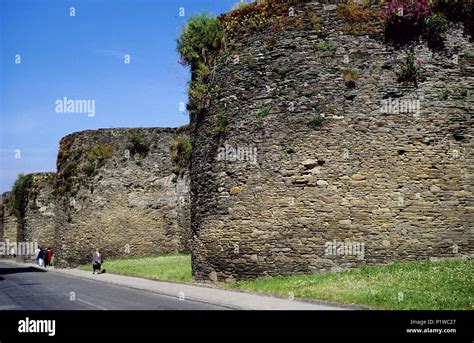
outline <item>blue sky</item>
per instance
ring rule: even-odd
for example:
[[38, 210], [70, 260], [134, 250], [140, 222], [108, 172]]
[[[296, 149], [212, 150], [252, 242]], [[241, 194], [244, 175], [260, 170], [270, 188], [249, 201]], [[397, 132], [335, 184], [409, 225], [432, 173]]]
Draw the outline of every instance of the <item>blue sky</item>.
[[[217, 15], [229, 11], [237, 0], [89, 0], [73, 1], [51, 0], [0, 0], [0, 192], [8, 191], [19, 173], [46, 171], [55, 171], [58, 144], [61, 137], [73, 132], [89, 129], [116, 127], [176, 127], [188, 123], [188, 114], [179, 111], [179, 102], [187, 102], [187, 83], [190, 77], [189, 70], [178, 63], [179, 57], [176, 51], [176, 39], [182, 27], [190, 16], [203, 11]], [[95, 117], [89, 117], [83, 113], [56, 113], [56, 99], [95, 99]], [[130, 64], [123, 63], [125, 54], [130, 55]], [[185, 17], [179, 16], [180, 7], [185, 9]], [[15, 157], [16, 148], [20, 150], [20, 158]], [[71, 7], [75, 8], [75, 16], [71, 16]], [[22, 62], [18, 63], [18, 54]]]

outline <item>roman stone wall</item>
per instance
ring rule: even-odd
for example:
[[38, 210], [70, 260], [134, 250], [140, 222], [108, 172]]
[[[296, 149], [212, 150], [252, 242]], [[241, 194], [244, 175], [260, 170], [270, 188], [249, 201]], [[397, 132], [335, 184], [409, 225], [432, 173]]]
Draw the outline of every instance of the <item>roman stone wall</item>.
[[58, 175], [57, 180], [58, 203], [56, 209], [56, 225], [54, 246], [58, 263], [62, 266], [70, 266], [90, 262], [92, 251], [97, 247], [101, 248], [105, 259], [155, 255], [174, 252], [186, 252], [189, 248], [183, 233], [190, 231], [181, 225], [189, 225], [189, 220], [185, 220], [189, 202], [183, 193], [188, 187], [184, 176], [176, 177], [172, 171], [170, 147], [177, 135], [176, 129], [107, 129], [79, 132], [64, 137], [61, 141], [57, 164]]
[[[12, 201], [12, 193], [10, 192], [3, 193], [1, 198], [0, 215], [0, 241], [5, 243], [5, 246], [9, 242], [17, 242], [18, 222], [17, 217], [13, 214]], [[6, 250], [4, 255], [0, 254], [0, 258], [5, 257], [11, 252]]]
[[53, 241], [55, 222], [55, 206], [56, 202], [55, 193], [55, 181], [56, 183], [55, 173], [33, 173], [25, 176], [31, 178], [31, 184], [27, 191], [28, 195], [28, 201], [25, 206], [25, 212], [18, 230], [18, 242], [23, 242], [31, 245], [35, 247], [40, 246], [45, 248], [53, 246]]
[[186, 172], [176, 178], [175, 187], [176, 191], [177, 203], [177, 224], [178, 232], [181, 242], [182, 252], [190, 253], [192, 249], [192, 238], [190, 216], [190, 203], [189, 184], [190, 182], [189, 177], [189, 173], [186, 169]]
[[[473, 128], [474, 52], [473, 45], [460, 26], [452, 25], [446, 35], [445, 46], [441, 51], [431, 51], [425, 43], [419, 43], [414, 50], [420, 64], [418, 84], [398, 82], [396, 73], [408, 54], [384, 44], [381, 35], [351, 34], [344, 31], [347, 21], [336, 16], [336, 6], [314, 2], [295, 6], [297, 16], [304, 11], [314, 11], [321, 20], [319, 32], [307, 19], [276, 32], [271, 26], [242, 35], [228, 35], [229, 48], [219, 55], [209, 82], [211, 97], [205, 112], [191, 117], [192, 158], [190, 170], [191, 186], [191, 219], [193, 235], [193, 274], [196, 279], [224, 280], [327, 271], [350, 267], [435, 258], [472, 256], [474, 247], [473, 230]], [[227, 121], [225, 129], [215, 130], [223, 114]], [[351, 78], [347, 70], [357, 70], [356, 76]]]

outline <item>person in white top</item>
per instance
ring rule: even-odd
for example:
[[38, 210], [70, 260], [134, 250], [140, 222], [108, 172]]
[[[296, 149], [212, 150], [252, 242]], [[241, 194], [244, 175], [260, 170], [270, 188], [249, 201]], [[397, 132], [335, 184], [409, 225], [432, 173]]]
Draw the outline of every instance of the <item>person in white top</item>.
[[39, 257], [39, 252], [41, 251], [40, 247], [37, 247], [34, 253], [34, 259], [37, 265], [39, 265], [39, 260], [38, 255]]
[[45, 250], [42, 248], [40, 248], [40, 251], [38, 253], [38, 264], [40, 267], [44, 267], [44, 260]]

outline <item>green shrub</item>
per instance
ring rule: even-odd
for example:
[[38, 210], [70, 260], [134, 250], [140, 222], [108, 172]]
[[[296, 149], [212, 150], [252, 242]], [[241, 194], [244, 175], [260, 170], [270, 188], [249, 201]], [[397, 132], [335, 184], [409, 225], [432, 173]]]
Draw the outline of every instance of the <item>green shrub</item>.
[[256, 112], [256, 118], [259, 120], [261, 120], [269, 114], [270, 110], [270, 108], [268, 107], [264, 107], [260, 109]]
[[200, 61], [201, 62], [207, 63], [212, 57], [213, 52], [218, 51], [222, 45], [224, 33], [223, 28], [215, 16], [204, 14], [191, 17], [181, 33], [181, 34], [177, 41], [178, 45], [178, 52], [180, 53], [183, 63], [191, 66], [192, 67], [197, 67]]
[[256, 119], [258, 120], [258, 125], [260, 130], [262, 134], [264, 134], [266, 133], [266, 129], [264, 126], [263, 118], [264, 118], [268, 115], [270, 111], [270, 107], [263, 107], [257, 111], [255, 115], [256, 115]]
[[418, 72], [418, 66], [413, 49], [411, 49], [407, 54], [404, 62], [400, 66], [400, 68], [397, 74], [398, 78], [398, 82], [413, 82], [417, 86]]
[[[105, 161], [112, 156], [112, 146], [107, 144], [96, 144], [89, 149], [86, 155], [86, 164], [82, 168], [82, 170], [86, 175], [91, 176], [95, 173], [98, 168], [104, 165]], [[73, 175], [71, 172], [68, 176], [69, 177]], [[74, 161], [70, 163], [76, 163]]]
[[209, 88], [207, 84], [199, 81], [190, 82], [188, 94], [189, 92], [191, 110], [201, 110], [207, 107], [210, 96]]
[[218, 192], [220, 188], [224, 188], [225, 184], [220, 180], [216, 178], [217, 179], [213, 179], [210, 185], [209, 190], [212, 192]]
[[337, 45], [333, 42], [329, 42], [322, 40], [321, 40], [314, 44], [314, 49], [318, 50], [319, 51], [336, 51], [337, 49]]
[[424, 19], [425, 28], [424, 29], [424, 35], [427, 41], [433, 45], [434, 44], [438, 46], [442, 44], [443, 39], [442, 34], [446, 32], [448, 28], [448, 22], [446, 18], [443, 14], [438, 13], [434, 13]]
[[189, 165], [190, 160], [192, 151], [192, 145], [190, 137], [184, 134], [177, 137], [173, 143], [170, 148], [172, 160], [172, 170], [176, 175], [180, 175], [186, 170]]
[[143, 138], [141, 137], [137, 134], [132, 134], [129, 138], [127, 142], [127, 148], [132, 156], [138, 154], [142, 157], [146, 157], [148, 155], [150, 148], [150, 143]]
[[464, 1], [460, 0], [456, 1], [452, 0], [439, 0], [434, 3], [434, 10], [439, 13], [442, 13], [449, 21], [458, 22], [462, 22], [464, 25], [464, 30], [473, 37], [474, 33], [474, 3], [471, 1]]
[[323, 121], [323, 117], [319, 114], [315, 114], [311, 119], [310, 124], [312, 127], [318, 127], [322, 125]]
[[354, 88], [359, 75], [358, 71], [355, 69], [345, 69], [342, 71], [343, 77], [343, 81], [344, 79], [345, 85], [349, 88]]
[[321, 27], [321, 18], [317, 15], [314, 13], [310, 13], [309, 16], [313, 30], [317, 32], [319, 32]]
[[14, 213], [17, 217], [23, 215], [26, 209], [28, 201], [28, 192], [32, 185], [32, 175], [26, 175], [20, 174], [15, 182], [12, 190], [13, 198], [13, 209]]
[[198, 79], [199, 80], [203, 82], [207, 80], [209, 77], [211, 73], [210, 70], [207, 65], [203, 63], [199, 63], [198, 68], [196, 72]]
[[443, 88], [443, 89], [438, 96], [439, 100], [447, 100], [451, 92], [450, 91], [448, 88]]
[[387, 4], [382, 13], [385, 23], [385, 32], [384, 32], [386, 41], [398, 46], [402, 46], [418, 40], [423, 31], [425, 17], [432, 12], [432, 7], [430, 3], [417, 0], [395, 0]]
[[99, 163], [101, 163], [112, 156], [112, 146], [108, 144], [96, 144], [90, 148], [86, 156], [87, 161], [91, 163], [101, 164]]
[[217, 116], [217, 121], [216, 125], [212, 128], [211, 129], [211, 133], [215, 136], [224, 134], [227, 132], [227, 128], [228, 122], [225, 111], [220, 111]]
[[[420, 1], [422, 0], [393, 0], [387, 4], [382, 16], [385, 23], [385, 38], [390, 42], [398, 46], [407, 45], [417, 41], [422, 36], [425, 38], [431, 48], [439, 48], [443, 46], [443, 41], [442, 34], [448, 30], [448, 21], [463, 23], [465, 31], [472, 35], [473, 31], [473, 23], [474, 7], [472, 1], [454, 0]], [[401, 8], [403, 11], [399, 12]]]
[[[251, 79], [250, 77], [250, 83], [255, 87], [259, 87], [261, 85], [262, 81], [260, 79], [256, 77], [252, 77]], [[280, 70], [279, 69], [279, 73], [283, 76], [287, 75], [286, 74], [282, 74]]]

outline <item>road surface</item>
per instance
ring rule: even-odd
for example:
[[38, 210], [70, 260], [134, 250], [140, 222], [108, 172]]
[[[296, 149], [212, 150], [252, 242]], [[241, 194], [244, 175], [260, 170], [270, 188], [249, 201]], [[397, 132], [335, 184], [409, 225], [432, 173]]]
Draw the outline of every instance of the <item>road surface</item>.
[[[172, 297], [91, 280], [84, 279], [56, 273], [44, 272], [34, 267], [14, 265], [0, 260], [0, 310], [221, 310], [227, 308], [188, 300], [181, 300], [176, 297]], [[96, 275], [98, 279], [103, 275]]]

